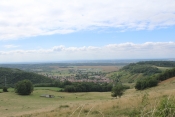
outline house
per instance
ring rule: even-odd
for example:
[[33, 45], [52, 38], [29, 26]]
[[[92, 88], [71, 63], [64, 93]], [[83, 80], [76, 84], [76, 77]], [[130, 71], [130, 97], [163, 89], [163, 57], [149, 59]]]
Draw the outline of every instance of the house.
[[52, 98], [56, 97], [54, 95], [44, 94], [39, 97], [41, 97]]

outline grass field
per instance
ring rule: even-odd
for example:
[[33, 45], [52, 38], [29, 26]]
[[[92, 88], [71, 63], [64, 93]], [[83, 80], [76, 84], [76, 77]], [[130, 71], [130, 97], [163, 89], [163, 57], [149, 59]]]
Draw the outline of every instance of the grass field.
[[[1, 115], [2, 117], [11, 116], [19, 116], [24, 114], [33, 113], [45, 112], [50, 111], [65, 105], [71, 106], [83, 103], [94, 103], [108, 100], [112, 97], [110, 97], [110, 93], [99, 93], [95, 92], [87, 93], [72, 93], [56, 92], [60, 89], [58, 88], [39, 87], [37, 87], [31, 95], [27, 96], [22, 96], [15, 94], [13, 89], [7, 89], [10, 91], [6, 93], [0, 93], [1, 100], [0, 101], [0, 109]], [[47, 98], [41, 97], [39, 96], [44, 94], [48, 94], [56, 96], [54, 97], [56, 98]]]
[[[14, 93], [13, 89], [9, 89], [9, 92], [5, 93], [0, 93], [0, 112], [2, 117], [16, 117], [14, 116], [23, 117], [129, 117], [135, 117], [134, 115], [138, 114], [143, 115], [150, 111], [151, 109], [153, 110], [159, 105], [161, 97], [170, 96], [175, 96], [175, 77], [158, 84], [159, 86], [142, 91], [136, 91], [135, 89], [131, 89], [127, 90], [121, 98], [116, 99], [111, 97], [111, 92], [104, 92], [76, 93], [70, 93], [58, 92], [59, 88], [55, 88], [43, 87], [35, 88], [34, 92], [29, 96], [20, 96]], [[43, 94], [48, 94], [55, 95], [55, 98], [44, 98], [39, 96]]]

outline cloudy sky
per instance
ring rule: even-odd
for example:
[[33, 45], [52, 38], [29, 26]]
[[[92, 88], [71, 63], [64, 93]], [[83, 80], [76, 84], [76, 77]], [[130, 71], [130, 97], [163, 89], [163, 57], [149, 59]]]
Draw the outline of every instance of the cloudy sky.
[[136, 59], [169, 58], [175, 58], [175, 0], [0, 0], [0, 63], [17, 62], [41, 62], [52, 61], [75, 60], [113, 59]]

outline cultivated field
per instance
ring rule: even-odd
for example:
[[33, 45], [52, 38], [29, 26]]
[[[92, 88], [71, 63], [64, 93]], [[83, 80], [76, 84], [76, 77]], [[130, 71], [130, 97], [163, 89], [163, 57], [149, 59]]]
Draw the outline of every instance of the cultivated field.
[[86, 72], [86, 73], [91, 72], [105, 72], [105, 73], [117, 71], [122, 67], [120, 66], [69, 66], [65, 67], [55, 66], [49, 66], [47, 70], [41, 69], [33, 69], [32, 71], [36, 72], [37, 73], [43, 74], [47, 74], [55, 76], [68, 76], [78, 74], [80, 70], [81, 71]]
[[[155, 109], [160, 103], [160, 98], [168, 96], [175, 96], [175, 78], [162, 82], [158, 87], [148, 89], [144, 91], [136, 91], [135, 89], [131, 89], [127, 90], [121, 98], [114, 99], [110, 97], [111, 92], [98, 93], [100, 92], [80, 93], [72, 93], [56, 92], [60, 89], [54, 88], [36, 88], [33, 93], [29, 96], [20, 96], [14, 93], [12, 88], [10, 92], [4, 93], [0, 93], [0, 112], [2, 117], [6, 117], [7, 116], [11, 117], [15, 116], [24, 117], [100, 117], [126, 117], [130, 116], [131, 117], [135, 117], [134, 115], [138, 113], [145, 115]], [[44, 98], [39, 96], [43, 94], [48, 94], [55, 95], [55, 98]]]

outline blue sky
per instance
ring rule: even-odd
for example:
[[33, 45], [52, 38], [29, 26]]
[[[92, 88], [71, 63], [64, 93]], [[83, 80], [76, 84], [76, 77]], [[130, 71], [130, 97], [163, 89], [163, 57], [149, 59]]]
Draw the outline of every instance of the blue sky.
[[94, 0], [90, 1], [70, 0], [67, 2], [60, 0], [41, 0], [43, 1], [27, 0], [24, 1], [20, 0], [12, 1], [14, 0], [5, 1], [7, 0], [1, 0], [0, 5], [0, 63], [17, 62], [38, 62], [51, 61], [76, 60], [108, 59], [132, 59], [169, 58], [175, 58], [175, 39], [175, 0], [141, 0], [127, 0], [123, 1], [119, 0]]

